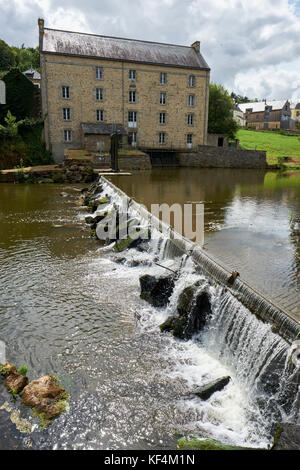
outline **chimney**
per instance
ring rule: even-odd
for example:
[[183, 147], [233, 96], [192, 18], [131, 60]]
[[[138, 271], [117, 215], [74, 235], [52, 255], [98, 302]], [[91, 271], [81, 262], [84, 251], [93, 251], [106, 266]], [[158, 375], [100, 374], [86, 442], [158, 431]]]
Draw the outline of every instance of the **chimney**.
[[200, 41], [195, 41], [192, 45], [191, 43], [191, 47], [193, 47], [196, 52], [199, 53], [200, 53]]
[[39, 42], [40, 52], [42, 49], [42, 45], [44, 30], [44, 19], [40, 18], [38, 19], [39, 33]]

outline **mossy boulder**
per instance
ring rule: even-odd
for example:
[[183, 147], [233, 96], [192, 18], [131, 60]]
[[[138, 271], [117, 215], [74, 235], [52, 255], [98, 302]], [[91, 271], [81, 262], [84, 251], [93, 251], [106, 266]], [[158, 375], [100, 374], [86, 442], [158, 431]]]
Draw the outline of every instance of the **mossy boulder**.
[[163, 276], [157, 277], [149, 275], [144, 275], [139, 278], [140, 283], [141, 291], [140, 297], [156, 307], [163, 307], [167, 305], [170, 297], [174, 289], [175, 281], [174, 275]]
[[0, 365], [0, 374], [6, 376], [6, 386], [8, 390], [12, 395], [16, 395], [21, 392], [28, 383], [28, 378], [23, 374], [17, 370], [16, 366], [7, 362]]
[[66, 411], [68, 395], [63, 387], [59, 386], [58, 379], [52, 375], [47, 375], [31, 382], [24, 388], [21, 394], [23, 404], [34, 409], [34, 413], [40, 417], [43, 426], [50, 424], [50, 422], [64, 411]]
[[193, 335], [201, 330], [205, 324], [208, 317], [211, 313], [210, 297], [206, 290], [198, 292], [199, 283], [186, 287], [179, 296], [177, 307], [177, 314], [167, 319], [160, 327], [161, 331], [169, 331], [176, 337], [183, 339], [190, 339]]
[[222, 450], [222, 451], [227, 450], [252, 450], [251, 448], [236, 446], [222, 443], [222, 442], [206, 437], [193, 435], [191, 436], [183, 437], [178, 440], [177, 446], [179, 450]]
[[6, 376], [7, 376], [12, 373], [17, 373], [17, 369], [15, 365], [10, 364], [9, 362], [5, 362], [4, 364], [0, 364], [0, 374]]
[[179, 338], [181, 339], [185, 339], [184, 331], [185, 325], [185, 320], [181, 317], [172, 316], [167, 318], [167, 319], [164, 323], [160, 325], [160, 330], [163, 332], [171, 332], [174, 336]]
[[143, 242], [147, 241], [150, 237], [150, 233], [148, 229], [142, 229], [141, 231], [137, 232], [136, 232], [134, 236], [128, 236], [124, 239], [118, 240], [114, 247], [114, 251], [117, 252], [121, 252], [127, 249], [134, 248], [135, 248], [140, 244]]
[[12, 373], [7, 376], [6, 381], [6, 386], [10, 393], [14, 395], [20, 393], [28, 383], [28, 378], [25, 376], [21, 375], [17, 373]]

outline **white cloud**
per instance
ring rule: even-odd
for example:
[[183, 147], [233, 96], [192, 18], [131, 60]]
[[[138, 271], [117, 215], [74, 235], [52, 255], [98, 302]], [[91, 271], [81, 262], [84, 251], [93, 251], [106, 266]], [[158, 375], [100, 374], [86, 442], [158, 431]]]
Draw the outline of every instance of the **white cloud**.
[[63, 3], [57, 0], [0, 0], [0, 37], [10, 44], [38, 45], [37, 17], [44, 17], [46, 26], [56, 28], [101, 34], [183, 44], [188, 45], [197, 40], [201, 40], [201, 50], [212, 71], [211, 76], [213, 81], [221, 83], [230, 90], [245, 94], [250, 97], [283, 99], [300, 96], [299, 82], [300, 70], [300, 14], [299, 1], [287, 0], [203, 0], [100, 0], [85, 0], [67, 0]]

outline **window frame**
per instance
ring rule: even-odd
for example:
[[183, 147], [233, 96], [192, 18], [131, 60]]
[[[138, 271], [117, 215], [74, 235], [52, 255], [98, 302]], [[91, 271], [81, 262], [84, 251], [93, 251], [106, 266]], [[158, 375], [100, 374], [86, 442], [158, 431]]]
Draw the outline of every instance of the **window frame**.
[[[166, 132], [159, 132], [158, 135], [158, 144], [161, 145], [165, 145], [166, 143], [166, 139], [167, 135]], [[162, 139], [160, 138], [163, 137]]]
[[[61, 95], [62, 99], [70, 99], [70, 95], [71, 95], [70, 91], [70, 86], [66, 85], [62, 85], [61, 88]], [[65, 90], [66, 91], [68, 92], [66, 94], [69, 96], [65, 96]]]
[[[68, 143], [72, 142], [73, 138], [72, 131], [71, 129], [64, 129], [63, 131], [64, 143]], [[68, 136], [66, 139], [66, 135]]]
[[[97, 87], [95, 90], [95, 98], [97, 102], [103, 102], [104, 100], [104, 89], [102, 88]], [[100, 98], [98, 98], [98, 91], [99, 93]]]
[[[96, 80], [103, 80], [103, 67], [101, 66], [96, 66], [95, 77], [96, 75]], [[98, 72], [100, 71], [100, 76], [98, 76]]]
[[[129, 98], [128, 96], [129, 103], [133, 104], [137, 103], [137, 94], [135, 90], [129, 90]], [[134, 97], [134, 101], [132, 100], [131, 99], [132, 93]]]
[[[69, 107], [64, 107], [62, 108], [63, 114], [62, 112], [63, 116], [63, 120], [66, 121], [71, 121], [71, 108]], [[65, 117], [65, 110], [66, 111], [68, 112], [66, 113], [68, 116], [69, 117]]]
[[188, 84], [189, 88], [194, 88], [196, 85], [196, 79], [195, 75], [191, 74], [190, 73], [188, 80]]
[[[136, 69], [129, 69], [129, 74], [128, 76], [130, 81], [136, 81]], [[132, 75], [134, 76], [131, 76]]]
[[[188, 97], [188, 106], [190, 107], [194, 107], [195, 105], [195, 94], [189, 94]], [[192, 100], [192, 104], [191, 102]]]
[[[159, 124], [162, 125], [166, 125], [167, 118], [166, 113], [165, 111], [161, 111], [163, 112], [159, 112]], [[162, 120], [161, 117], [164, 116], [164, 117]]]
[[[166, 85], [167, 83], [167, 73], [165, 72], [160, 72], [160, 85]], [[161, 78], [164, 77], [163, 79]]]
[[[160, 92], [159, 97], [159, 104], [165, 106], [167, 103], [167, 93], [165, 92]], [[164, 98], [162, 101], [162, 97]], [[165, 102], [162, 102], [163, 101]]]
[[193, 144], [193, 133], [187, 133], [186, 136], [186, 143], [189, 147], [190, 146]]
[[[194, 126], [195, 120], [195, 114], [193, 113], [188, 113], [187, 116], [187, 125], [190, 126]], [[192, 122], [189, 122], [190, 121]]]
[[[102, 109], [97, 109], [96, 112], [96, 121], [99, 122], [104, 122], [104, 110]], [[98, 118], [99, 112], [101, 116], [102, 114], [102, 119], [100, 119]]]
[[[138, 126], [138, 111], [128, 110], [127, 121], [129, 129], [130, 128], [137, 128]], [[129, 118], [132, 117], [132, 119]]]

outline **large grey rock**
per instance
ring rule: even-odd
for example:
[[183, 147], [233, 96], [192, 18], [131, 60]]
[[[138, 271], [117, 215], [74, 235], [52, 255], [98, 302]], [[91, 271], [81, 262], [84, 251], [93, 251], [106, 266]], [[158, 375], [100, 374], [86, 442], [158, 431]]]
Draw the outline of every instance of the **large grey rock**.
[[230, 376], [225, 376], [210, 382], [196, 389], [194, 392], [197, 396], [203, 400], [206, 400], [210, 398], [215, 392], [223, 390], [224, 387], [229, 383], [231, 379]]
[[147, 301], [156, 307], [162, 307], [167, 305], [170, 297], [173, 291], [175, 283], [174, 279], [174, 275], [163, 276], [157, 277], [149, 275], [144, 275], [140, 277], [141, 298]]

